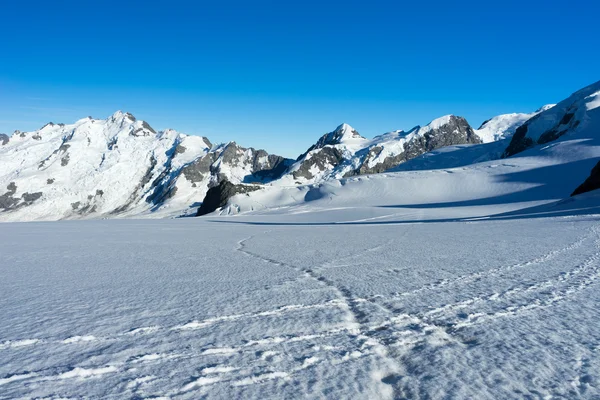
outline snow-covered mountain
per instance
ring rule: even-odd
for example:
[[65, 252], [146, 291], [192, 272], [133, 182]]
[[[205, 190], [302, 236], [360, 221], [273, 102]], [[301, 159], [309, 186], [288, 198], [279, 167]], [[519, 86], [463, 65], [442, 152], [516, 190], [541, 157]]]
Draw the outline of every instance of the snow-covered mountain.
[[[287, 196], [298, 189], [310, 201], [323, 196], [319, 184], [346, 182], [349, 177], [387, 172], [436, 170], [470, 166], [507, 157], [552, 141], [595, 140], [600, 130], [600, 81], [579, 91], [556, 105], [545, 106], [533, 113], [505, 114], [490, 119], [475, 131], [464, 118], [450, 115], [439, 118], [422, 127], [418, 126], [408, 131], [392, 131], [367, 140], [347, 123], [324, 135], [295, 161], [233, 143], [213, 145], [207, 138], [186, 135], [170, 129], [157, 132], [146, 122], [137, 120], [129, 113], [117, 112], [105, 120], [85, 118], [70, 125], [50, 123], [34, 132], [15, 132], [12, 136], [0, 135], [0, 220], [40, 220], [148, 216], [163, 217], [195, 214], [210, 188], [227, 188], [227, 194], [213, 191], [214, 203], [220, 205], [237, 193], [244, 194], [244, 202], [233, 198], [226, 210], [237, 212], [296, 204], [297, 195]], [[566, 158], [538, 148], [538, 154], [576, 161], [595, 153], [595, 147], [575, 145], [576, 152]], [[586, 170], [577, 179], [578, 185], [587, 177], [592, 166], [584, 162]], [[271, 194], [263, 199], [261, 187]], [[232, 185], [219, 185], [226, 180]], [[409, 186], [403, 182], [401, 191]]]
[[[317, 179], [313, 183], [296, 187], [268, 187], [244, 196], [234, 196], [223, 209], [221, 213], [259, 212], [290, 213], [305, 209], [343, 209], [369, 205], [383, 207], [380, 213], [386, 214], [386, 207], [399, 207], [403, 204], [449, 203], [462, 204], [491, 204], [504, 211], [511, 207], [557, 201], [568, 197], [590, 174], [600, 155], [600, 81], [581, 90], [554, 106], [546, 106], [539, 110], [521, 126], [515, 127], [524, 117], [518, 114], [499, 116], [485, 123], [476, 133], [495, 126], [499, 129], [497, 134], [488, 137], [492, 142], [480, 144], [451, 145], [430, 151], [417, 146], [421, 154], [410, 158], [411, 138], [419, 143], [428, 142], [422, 128], [406, 133], [399, 132], [397, 137], [408, 138], [408, 143], [398, 139], [394, 142], [402, 145], [404, 152], [397, 158], [388, 158], [399, 165], [378, 176], [352, 177], [354, 172], [363, 165], [370, 166], [368, 157], [358, 158], [364, 148], [371, 149], [372, 142], [355, 135], [327, 135], [331, 137], [348, 138], [349, 146], [345, 142], [328, 144], [323, 140], [323, 147], [316, 146], [293, 165], [298, 166], [322, 149], [349, 155], [320, 175], [319, 164], [314, 162], [309, 170]], [[425, 128], [430, 132], [443, 125], [437, 120]], [[465, 125], [464, 136], [457, 135], [458, 139], [468, 137], [469, 127]], [[369, 218], [379, 218], [370, 207]], [[353, 152], [352, 145], [361, 148]], [[451, 132], [461, 132], [457, 127]], [[333, 176], [338, 179], [322, 179]]]
[[282, 179], [286, 183], [309, 183], [357, 175], [380, 173], [408, 160], [435, 149], [450, 145], [482, 143], [480, 139], [464, 118], [448, 115], [437, 119], [423, 127], [418, 126], [406, 132], [401, 130], [386, 133], [371, 139], [364, 138], [353, 128], [347, 124], [340, 125], [332, 132], [325, 134], [306, 152], [299, 157]]
[[157, 132], [146, 122], [137, 120], [129, 113], [117, 112], [105, 120], [85, 118], [70, 125], [49, 123], [39, 130], [31, 132], [16, 132], [10, 137], [3, 135], [0, 148], [0, 211], [4, 220], [61, 219], [91, 217], [107, 217], [130, 216], [159, 211], [158, 215], [178, 215], [189, 211], [194, 213], [210, 186], [225, 178], [233, 182], [254, 181], [264, 182], [271, 179], [273, 173], [280, 174], [288, 161], [281, 157], [268, 154], [264, 151], [241, 147], [233, 142], [214, 147], [207, 138], [182, 134], [172, 130]]

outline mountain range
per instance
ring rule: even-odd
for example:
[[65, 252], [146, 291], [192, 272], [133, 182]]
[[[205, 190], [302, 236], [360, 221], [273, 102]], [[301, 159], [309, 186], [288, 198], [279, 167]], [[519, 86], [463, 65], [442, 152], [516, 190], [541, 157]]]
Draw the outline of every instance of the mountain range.
[[[578, 143], [596, 139], [600, 134], [600, 81], [577, 92], [555, 105], [547, 105], [532, 113], [515, 113], [493, 117], [474, 130], [462, 116], [447, 115], [406, 131], [393, 131], [368, 139], [346, 123], [321, 137], [295, 160], [289, 159], [235, 143], [212, 144], [208, 138], [188, 135], [172, 130], [156, 131], [147, 122], [138, 120], [131, 114], [118, 111], [106, 119], [84, 118], [69, 125], [52, 123], [32, 132], [15, 131], [12, 135], [0, 134], [0, 221], [136, 217], [173, 217], [195, 215], [203, 204], [200, 215], [222, 208], [228, 213], [256, 209], [243, 206], [251, 199], [254, 205], [261, 195], [252, 192], [269, 192], [271, 199], [291, 188], [301, 188], [308, 193], [326, 182], [341, 182], [357, 176], [394, 172], [465, 167], [488, 161], [515, 157], [532, 149], [542, 149], [556, 142], [574, 140]], [[588, 164], [573, 178], [573, 190], [588, 177], [590, 169]], [[279, 207], [286, 202], [272, 200], [262, 208]], [[232, 199], [237, 193], [244, 197], [243, 201]]]

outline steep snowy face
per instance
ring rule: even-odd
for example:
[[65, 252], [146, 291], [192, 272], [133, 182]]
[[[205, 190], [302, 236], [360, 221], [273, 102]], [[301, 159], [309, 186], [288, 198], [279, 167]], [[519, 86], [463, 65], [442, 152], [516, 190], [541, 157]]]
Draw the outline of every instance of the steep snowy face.
[[94, 214], [117, 214], [139, 207], [144, 197], [150, 189], [152, 181], [160, 174], [160, 167], [168, 162], [170, 150], [182, 140], [182, 136], [173, 131], [156, 133], [145, 121], [138, 121], [129, 113], [117, 112], [105, 120], [84, 118], [71, 125], [49, 123], [39, 130], [31, 132], [15, 132], [0, 149], [0, 195], [5, 199], [0, 206], [0, 212], [10, 212], [19, 214], [27, 219], [57, 219]]
[[600, 131], [600, 81], [599, 81], [575, 93], [555, 106], [544, 111], [529, 120], [516, 130], [509, 145], [504, 152], [505, 157], [511, 156], [536, 145], [544, 144], [562, 138], [573, 138], [577, 136], [588, 138], [597, 138]]
[[171, 129], [157, 132], [148, 124], [127, 113], [117, 112], [105, 120], [84, 118], [71, 125], [49, 123], [39, 130], [31, 132], [16, 132], [9, 138], [0, 137], [0, 198], [0, 220], [21, 220], [112, 217], [136, 215], [158, 211], [173, 215], [195, 211], [209, 187], [226, 178], [235, 183], [249, 181], [266, 181], [280, 175], [291, 162], [281, 157], [267, 154], [264, 150], [245, 149], [233, 143], [214, 147], [206, 138], [181, 134]]
[[408, 132], [400, 131], [390, 132], [376, 137], [370, 140], [361, 137], [358, 132], [345, 123], [332, 132], [325, 135], [305, 153], [299, 157], [297, 161], [290, 169], [290, 175], [284, 178], [292, 178], [296, 182], [303, 183], [329, 179], [336, 179], [353, 175], [379, 173], [427, 152], [441, 147], [458, 144], [468, 144], [481, 143], [480, 139], [475, 133], [464, 118], [450, 115], [436, 119], [424, 127], [416, 127]]
[[536, 115], [553, 107], [554, 103], [543, 107], [532, 113], [513, 113], [500, 115], [483, 122], [479, 129], [475, 130], [476, 135], [480, 138], [483, 143], [488, 143], [509, 138], [514, 134], [517, 128]]

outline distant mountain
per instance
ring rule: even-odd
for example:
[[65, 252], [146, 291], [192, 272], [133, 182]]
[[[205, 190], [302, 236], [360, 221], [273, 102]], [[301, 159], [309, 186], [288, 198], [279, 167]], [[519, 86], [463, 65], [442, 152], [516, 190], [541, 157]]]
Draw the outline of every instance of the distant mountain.
[[[171, 217], [196, 214], [208, 191], [212, 188], [210, 203], [203, 208], [202, 213], [227, 203], [230, 197], [240, 193], [252, 197], [255, 191], [268, 186], [273, 188], [315, 184], [360, 175], [397, 171], [454, 168], [512, 156], [528, 149], [565, 139], [584, 140], [597, 137], [600, 130], [600, 81], [579, 91], [556, 105], [547, 105], [531, 114], [517, 113], [493, 117], [475, 131], [464, 118], [452, 115], [441, 117], [422, 127], [418, 126], [408, 131], [392, 131], [367, 140], [348, 124], [342, 124], [333, 131], [325, 134], [295, 160], [240, 146], [234, 142], [214, 145], [205, 137], [186, 135], [170, 129], [157, 132], [147, 122], [138, 120], [129, 113], [117, 112], [105, 120], [88, 117], [69, 125], [49, 123], [40, 129], [32, 132], [15, 131], [11, 136], [0, 134], [0, 220], [42, 220], [88, 218], [110, 218], [140, 216]], [[582, 182], [585, 176], [575, 178]]]
[[407, 132], [400, 130], [387, 133], [371, 139], [364, 138], [353, 128], [347, 124], [342, 124], [333, 131], [322, 136], [318, 141], [299, 157], [282, 179], [287, 182], [301, 184], [364, 174], [380, 173], [427, 152], [445, 146], [459, 144], [471, 144], [482, 143], [480, 139], [464, 118], [449, 115], [437, 119], [423, 127], [418, 126]]
[[71, 125], [49, 123], [39, 130], [31, 132], [16, 132], [10, 137], [3, 135], [0, 147], [0, 218], [7, 220], [19, 220], [115, 217], [130, 216], [160, 211], [156, 215], [194, 214], [209, 188], [225, 178], [233, 182], [265, 182], [279, 175], [292, 162], [282, 157], [268, 154], [264, 151], [240, 147], [235, 142], [213, 146], [207, 138], [182, 134], [172, 130], [157, 132], [146, 122], [138, 120], [129, 113], [117, 112], [105, 120], [84, 118]]
[[[472, 130], [465, 121], [453, 116], [442, 117], [423, 128], [416, 128], [408, 132], [396, 131], [369, 140], [362, 137], [348, 125], [342, 125], [335, 131], [324, 136], [295, 162], [286, 175], [262, 190], [229, 199], [221, 211], [227, 214], [268, 209], [277, 210], [288, 210], [292, 207], [303, 207], [310, 202], [313, 208], [334, 207], [359, 207], [365, 204], [386, 204], [392, 197], [394, 202], [421, 201], [441, 204], [452, 199], [472, 196], [472, 204], [513, 204], [546, 201], [557, 201], [598, 187], [598, 167], [589, 173], [600, 157], [600, 81], [579, 91], [556, 105], [545, 106], [531, 114], [506, 114], [488, 120], [477, 130]], [[384, 172], [384, 176], [369, 178], [348, 178], [358, 174]], [[506, 191], [510, 186], [519, 187], [515, 192]], [[297, 188], [290, 188], [290, 183], [303, 184]], [[402, 171], [415, 171], [409, 174], [393, 174]], [[584, 184], [573, 192], [585, 180]]]

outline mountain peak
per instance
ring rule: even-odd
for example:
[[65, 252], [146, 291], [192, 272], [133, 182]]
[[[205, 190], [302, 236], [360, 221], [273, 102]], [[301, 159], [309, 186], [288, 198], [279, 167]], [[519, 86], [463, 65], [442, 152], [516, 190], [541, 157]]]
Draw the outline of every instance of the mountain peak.
[[321, 137], [315, 146], [318, 148], [322, 147], [326, 145], [333, 145], [340, 144], [349, 140], [356, 139], [365, 139], [353, 127], [346, 123], [342, 123], [333, 131], [326, 134]]
[[333, 132], [335, 137], [340, 139], [341, 142], [345, 139], [364, 139], [353, 127], [346, 123], [341, 123]]
[[128, 112], [124, 112], [120, 110], [119, 110], [112, 114], [113, 115], [109, 118], [116, 121], [117, 120], [121, 120], [126, 118], [133, 122], [137, 120], [136, 119], [132, 114]]
[[540, 113], [550, 109], [556, 105], [557, 104], [549, 104], [542, 106], [542, 107], [535, 111], [535, 113]]

